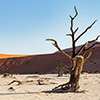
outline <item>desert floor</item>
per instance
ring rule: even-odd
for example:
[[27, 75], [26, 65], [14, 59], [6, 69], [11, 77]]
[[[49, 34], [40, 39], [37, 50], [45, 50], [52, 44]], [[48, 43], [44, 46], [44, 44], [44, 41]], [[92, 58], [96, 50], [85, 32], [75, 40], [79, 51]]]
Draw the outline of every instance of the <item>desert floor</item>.
[[[66, 82], [68, 82], [69, 78], [69, 74], [65, 75], [62, 77], [57, 77], [57, 74], [49, 74], [41, 75], [33, 74], [30, 74], [26, 75], [15, 75], [11, 76], [3, 77], [3, 75], [0, 75], [0, 100], [100, 100], [100, 74], [82, 74], [80, 80], [80, 87], [81, 85], [80, 93], [74, 93], [70, 92], [66, 93], [53, 93], [51, 92], [52, 88], [56, 87], [57, 85], [62, 84]], [[19, 82], [14, 82], [13, 81], [17, 81]], [[14, 83], [10, 83], [12, 82], [13, 82]], [[39, 82], [40, 80], [40, 84]], [[82, 92], [83, 91], [85, 92]]]

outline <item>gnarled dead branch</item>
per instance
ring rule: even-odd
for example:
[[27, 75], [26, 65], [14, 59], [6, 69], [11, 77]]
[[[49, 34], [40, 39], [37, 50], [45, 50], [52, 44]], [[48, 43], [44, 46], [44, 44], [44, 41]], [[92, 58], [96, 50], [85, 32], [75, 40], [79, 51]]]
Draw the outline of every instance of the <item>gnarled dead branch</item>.
[[[99, 45], [100, 43], [94, 43], [96, 41], [98, 40], [98, 38], [100, 37], [100, 35], [97, 36], [97, 38], [91, 41], [86, 42], [78, 51], [76, 55], [80, 55], [83, 52], [83, 54], [82, 55], [84, 56], [87, 53], [87, 51], [89, 51], [92, 47], [96, 45]], [[94, 43], [93, 45], [87, 48], [88, 44]], [[87, 49], [86, 48], [87, 48]]]
[[54, 42], [53, 45], [64, 55], [72, 62], [72, 57], [66, 53], [62, 50], [60, 48], [58, 45], [56, 40], [52, 39], [46, 39], [46, 41], [53, 41]]
[[97, 20], [95, 20], [92, 24], [85, 29], [85, 31], [84, 31], [76, 38], [75, 42], [83, 35], [95, 24]]
[[16, 80], [14, 80], [7, 85], [10, 85], [16, 82], [19, 83], [17, 85], [23, 84], [21, 83], [23, 82]]

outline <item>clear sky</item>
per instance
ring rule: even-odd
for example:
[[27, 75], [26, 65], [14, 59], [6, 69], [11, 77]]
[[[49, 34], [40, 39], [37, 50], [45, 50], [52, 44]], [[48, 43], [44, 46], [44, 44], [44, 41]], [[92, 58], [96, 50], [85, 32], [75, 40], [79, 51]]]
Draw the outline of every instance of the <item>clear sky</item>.
[[77, 9], [79, 14], [78, 15], [74, 22], [74, 28], [79, 27], [79, 30], [76, 35], [77, 36], [89, 25], [96, 19], [98, 20], [94, 26], [81, 38], [79, 40], [77, 44], [78, 45], [85, 43], [87, 40], [91, 40], [96, 38], [96, 36], [100, 34], [100, 0], [0, 0], [0, 53], [5, 54], [39, 54], [52, 53], [58, 50], [54, 47], [53, 47], [51, 42], [44, 41], [46, 40], [44, 39], [51, 38], [56, 39], [58, 42], [59, 46], [63, 49], [71, 47], [71, 38], [66, 36], [67, 33], [70, 33], [70, 20], [69, 15], [70, 15], [74, 16], [75, 12], [74, 11], [74, 7], [75, 5]]

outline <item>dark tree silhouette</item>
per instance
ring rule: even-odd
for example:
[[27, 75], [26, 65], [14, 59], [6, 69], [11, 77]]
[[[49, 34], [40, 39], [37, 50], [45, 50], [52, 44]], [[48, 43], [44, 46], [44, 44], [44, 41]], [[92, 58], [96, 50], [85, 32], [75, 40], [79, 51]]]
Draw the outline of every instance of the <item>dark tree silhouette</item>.
[[[71, 67], [67, 68], [70, 70], [70, 77], [69, 82], [58, 86], [53, 89], [53, 91], [62, 92], [66, 92], [70, 91], [74, 92], [80, 88], [79, 83], [80, 74], [83, 68], [83, 65], [85, 61], [87, 61], [94, 64], [96, 63], [90, 60], [89, 59], [89, 58], [92, 54], [92, 52], [94, 48], [95, 45], [100, 45], [100, 43], [94, 42], [97, 41], [100, 36], [100, 35], [98, 36], [97, 37], [97, 38], [91, 41], [86, 42], [77, 52], [76, 49], [76, 43], [89, 29], [95, 24], [97, 20], [96, 20], [81, 33], [80, 34], [79, 36], [75, 38], [75, 35], [79, 28], [75, 28], [77, 29], [73, 30], [73, 22], [76, 17], [77, 17], [78, 13], [76, 7], [74, 7], [75, 12], [75, 16], [74, 17], [70, 16], [71, 20], [71, 26], [70, 28], [71, 34], [67, 34], [67, 36], [71, 36], [72, 40], [72, 56], [71, 56], [62, 50], [60, 48], [58, 45], [56, 40], [52, 39], [46, 39], [47, 41], [51, 41], [55, 42], [52, 44], [64, 55], [69, 59], [71, 63]], [[89, 47], [88, 44], [91, 44]], [[62, 64], [62, 62], [59, 63]]]

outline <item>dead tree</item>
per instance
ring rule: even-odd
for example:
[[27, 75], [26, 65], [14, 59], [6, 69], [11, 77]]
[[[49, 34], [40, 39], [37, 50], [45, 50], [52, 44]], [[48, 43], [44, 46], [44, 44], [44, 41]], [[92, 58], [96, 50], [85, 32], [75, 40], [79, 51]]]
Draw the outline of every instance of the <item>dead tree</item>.
[[[75, 28], [77, 29], [73, 30], [73, 22], [76, 17], [77, 17], [78, 13], [76, 7], [74, 7], [75, 12], [75, 16], [74, 17], [70, 16], [71, 20], [71, 26], [70, 28], [71, 34], [67, 34], [67, 36], [71, 36], [72, 40], [72, 54], [71, 56], [62, 50], [60, 48], [58, 45], [56, 40], [52, 39], [46, 39], [47, 41], [51, 41], [55, 42], [52, 44], [64, 55], [68, 58], [71, 63], [71, 67], [69, 67], [70, 73], [70, 77], [69, 82], [58, 86], [53, 89], [53, 91], [60, 92], [58, 91], [62, 92], [66, 92], [70, 91], [74, 92], [80, 88], [79, 83], [80, 74], [83, 68], [83, 65], [85, 61], [87, 61], [91, 63], [96, 63], [90, 60], [89, 59], [89, 58], [92, 54], [92, 52], [94, 48], [95, 45], [100, 45], [100, 43], [95, 42], [100, 36], [100, 35], [98, 36], [97, 37], [97, 38], [91, 41], [86, 42], [77, 52], [76, 49], [76, 43], [89, 29], [95, 24], [97, 20], [96, 20], [82, 32], [79, 36], [75, 38], [75, 35], [79, 28]], [[91, 44], [91, 46], [88, 46], [88, 44]], [[86, 55], [87, 53], [87, 57]]]
[[67, 66], [60, 61], [57, 60], [57, 65], [56, 69], [58, 72], [58, 76], [63, 76], [63, 74], [67, 72], [68, 68], [68, 66]]

